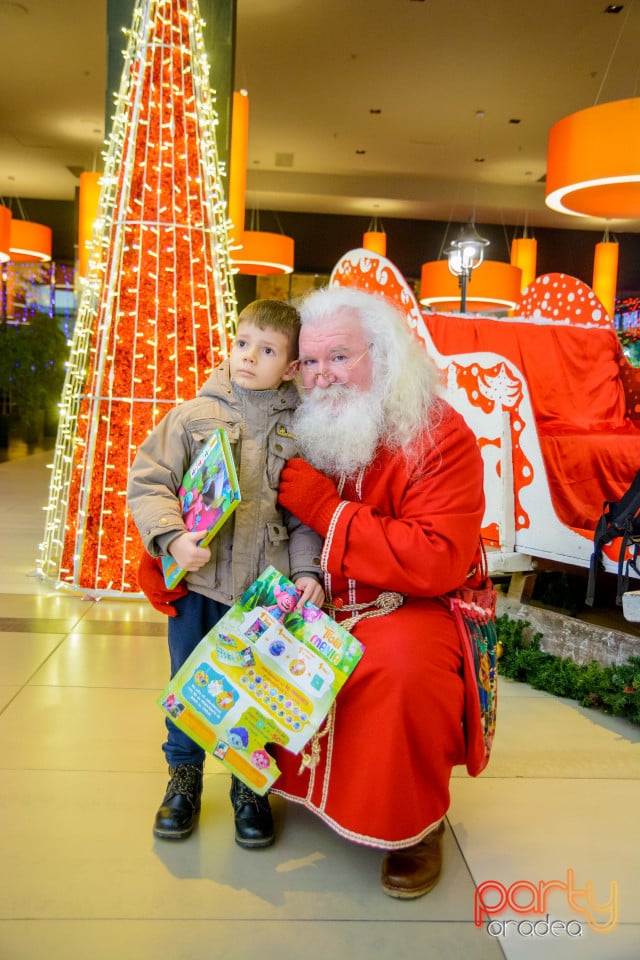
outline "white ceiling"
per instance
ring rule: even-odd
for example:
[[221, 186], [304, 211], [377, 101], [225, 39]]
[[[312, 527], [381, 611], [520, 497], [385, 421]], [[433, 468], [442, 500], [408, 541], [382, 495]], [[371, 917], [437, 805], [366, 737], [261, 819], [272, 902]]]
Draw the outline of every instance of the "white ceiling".
[[[237, 0], [236, 88], [245, 87], [250, 95], [250, 132], [247, 207], [255, 209], [462, 221], [472, 216], [480, 223], [601, 229], [604, 223], [552, 213], [543, 205], [547, 139], [550, 126], [567, 114], [602, 102], [636, 96], [639, 78], [640, 0], [626, 0], [620, 14], [604, 14], [607, 0]], [[72, 200], [81, 169], [93, 169], [103, 147], [106, 63], [106, 0], [0, 0], [0, 196], [43, 199]], [[615, 221], [612, 229], [640, 232], [640, 222]]]

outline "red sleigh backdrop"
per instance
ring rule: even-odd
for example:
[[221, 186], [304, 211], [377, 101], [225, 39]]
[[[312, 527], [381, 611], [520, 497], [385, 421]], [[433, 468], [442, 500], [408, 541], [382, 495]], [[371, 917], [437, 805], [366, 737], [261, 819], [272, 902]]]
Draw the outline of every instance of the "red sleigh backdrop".
[[[331, 282], [381, 293], [401, 306], [414, 333], [441, 370], [449, 400], [464, 415], [476, 434], [484, 459], [487, 502], [483, 531], [492, 573], [528, 569], [532, 555], [587, 568], [593, 547], [593, 533], [605, 500], [617, 500], [628, 487], [640, 464], [640, 371], [628, 365], [610, 320], [593, 292], [577, 279], [554, 273], [539, 278], [527, 288], [513, 312], [519, 316], [500, 319], [478, 316], [437, 315], [422, 311], [406, 281], [391, 262], [368, 250], [354, 250], [344, 256], [334, 269]], [[605, 566], [614, 571], [614, 563], [605, 555]]]

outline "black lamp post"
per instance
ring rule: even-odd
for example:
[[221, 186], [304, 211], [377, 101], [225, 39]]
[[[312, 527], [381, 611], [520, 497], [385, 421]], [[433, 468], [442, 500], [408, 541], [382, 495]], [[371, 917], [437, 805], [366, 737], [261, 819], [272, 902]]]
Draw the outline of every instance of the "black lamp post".
[[461, 229], [458, 239], [452, 241], [447, 251], [448, 265], [452, 275], [457, 276], [461, 294], [461, 302], [460, 309], [463, 314], [466, 309], [466, 301], [467, 285], [471, 278], [472, 273], [483, 261], [484, 247], [489, 245], [489, 241], [483, 238], [478, 234], [472, 221], [471, 221]]

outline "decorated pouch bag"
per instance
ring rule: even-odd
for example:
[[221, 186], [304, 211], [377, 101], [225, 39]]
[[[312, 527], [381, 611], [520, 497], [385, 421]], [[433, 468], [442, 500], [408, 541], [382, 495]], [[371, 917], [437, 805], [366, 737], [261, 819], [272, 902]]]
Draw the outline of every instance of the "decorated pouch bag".
[[498, 673], [496, 652], [497, 640], [495, 623], [496, 591], [487, 573], [486, 556], [483, 545], [481, 549], [482, 562], [480, 586], [474, 588], [463, 587], [444, 597], [453, 614], [463, 646], [463, 675], [465, 691], [464, 722], [466, 745], [465, 761], [468, 773], [475, 777], [484, 770], [489, 760], [496, 726]]

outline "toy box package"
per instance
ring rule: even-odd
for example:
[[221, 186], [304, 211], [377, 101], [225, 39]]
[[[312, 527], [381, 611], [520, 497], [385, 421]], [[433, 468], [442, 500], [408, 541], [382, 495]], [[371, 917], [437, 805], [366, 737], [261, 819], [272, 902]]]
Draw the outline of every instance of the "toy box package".
[[[236, 471], [226, 431], [219, 427], [213, 433], [185, 474], [178, 492], [187, 531], [203, 531], [203, 538], [198, 544], [205, 547], [235, 510], [241, 498]], [[162, 560], [163, 572], [168, 589], [175, 587], [186, 573], [171, 556], [164, 556]]]
[[360, 642], [314, 605], [307, 603], [302, 611], [294, 610], [299, 597], [293, 583], [273, 568], [269, 566], [201, 641], [157, 701], [178, 727], [214, 756], [256, 793], [265, 794], [281, 772], [265, 745], [276, 743], [297, 755], [320, 727], [340, 689], [351, 675], [365, 650]]

